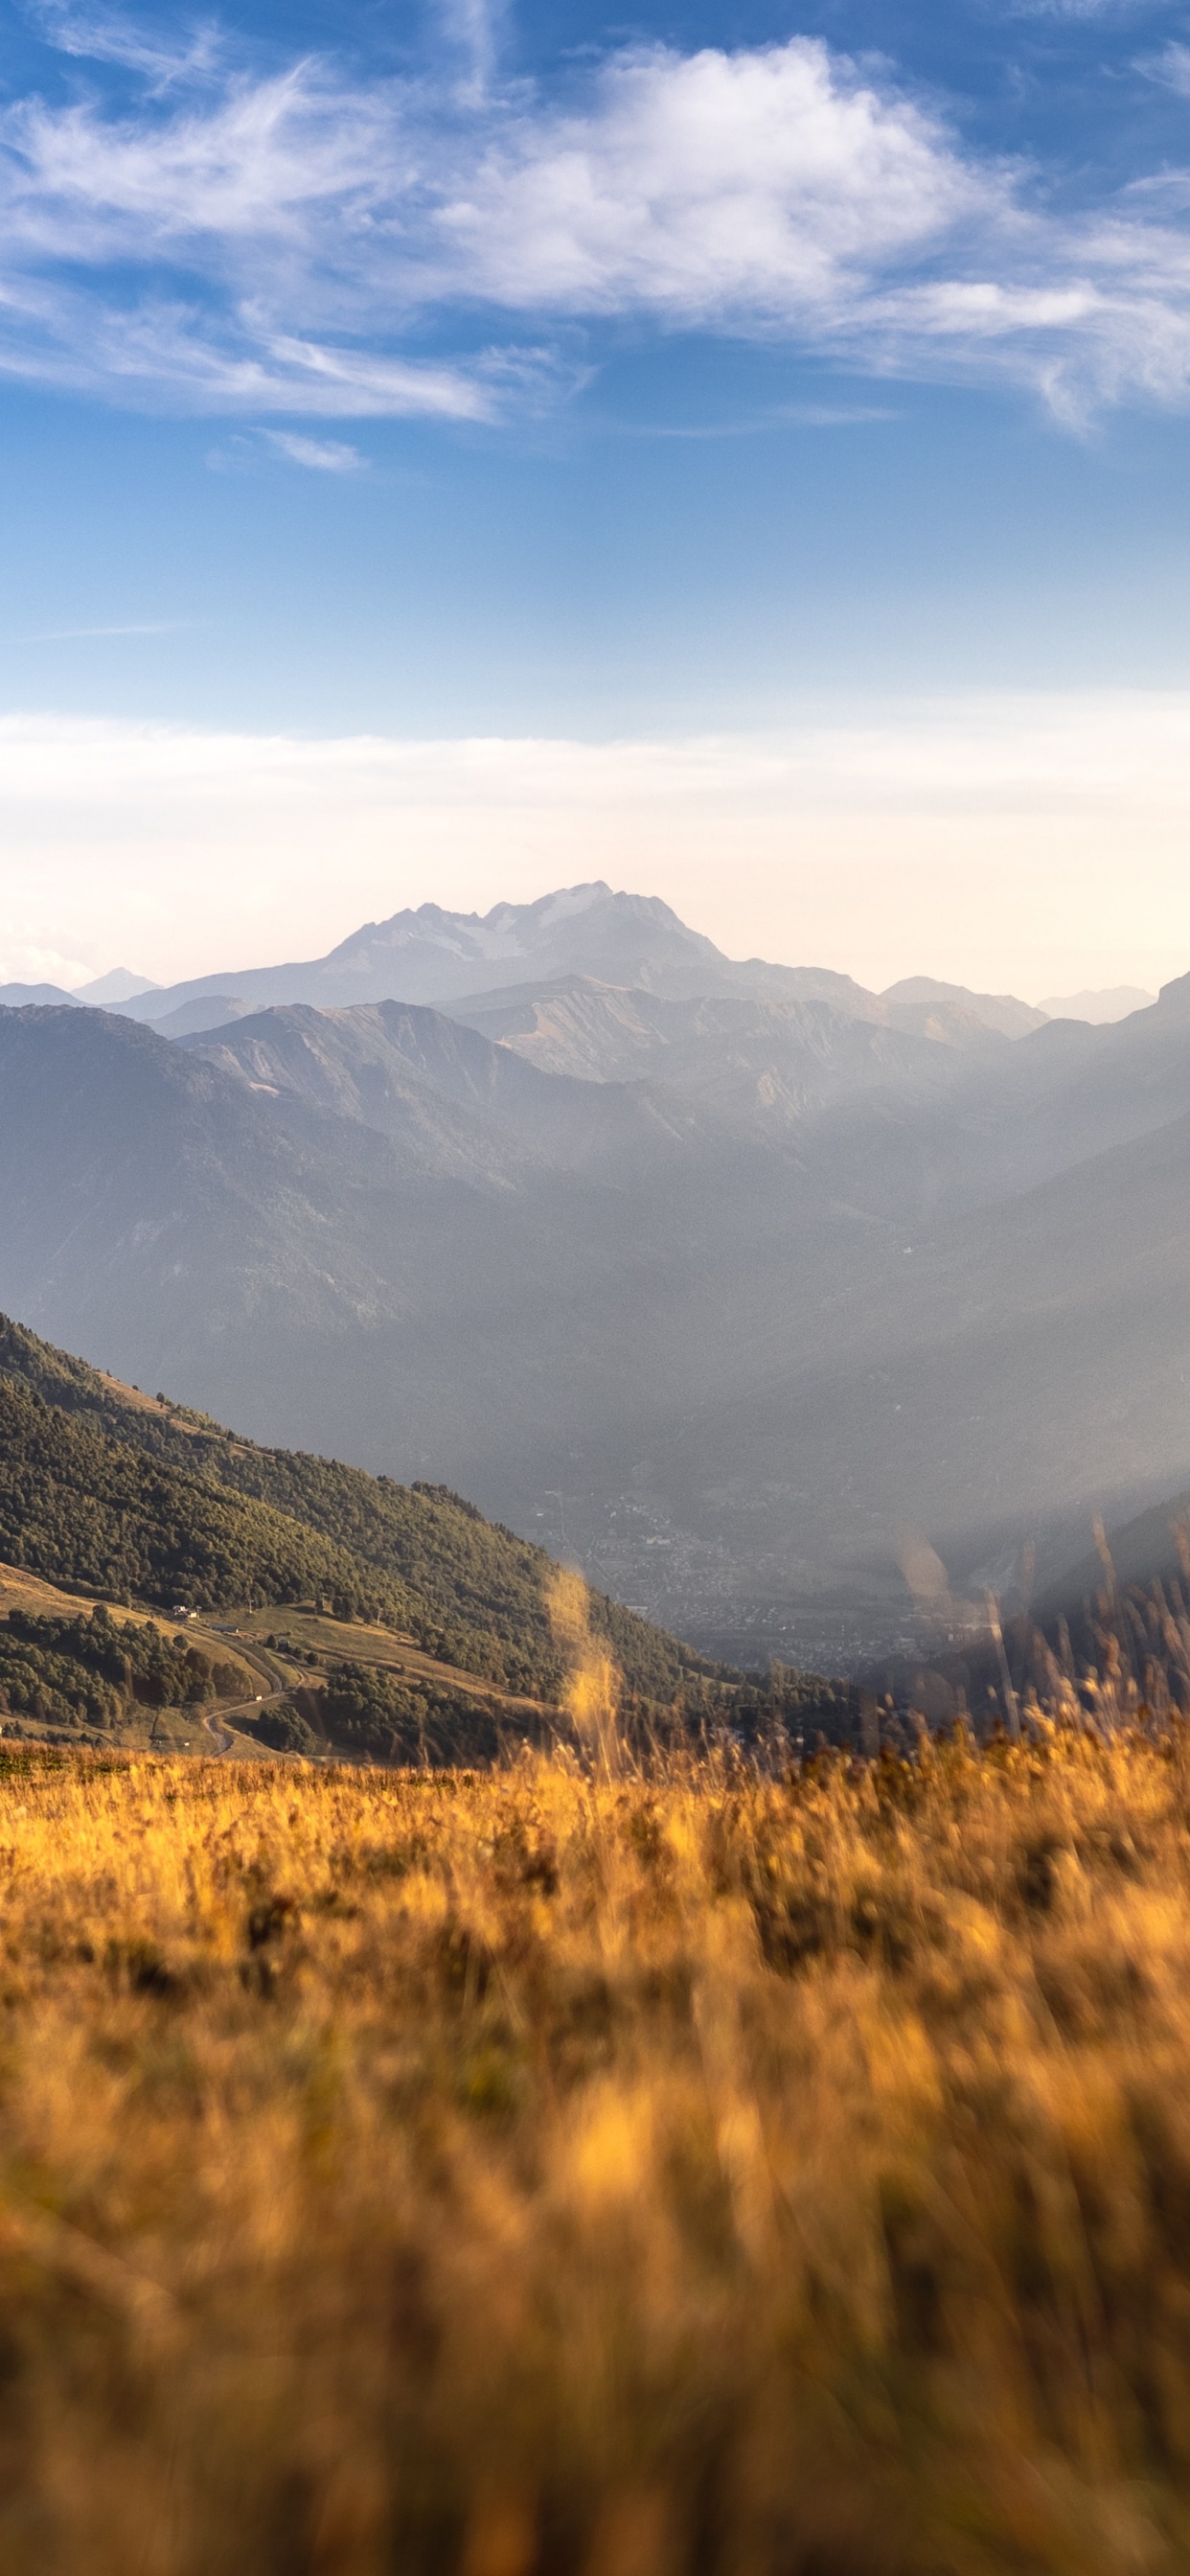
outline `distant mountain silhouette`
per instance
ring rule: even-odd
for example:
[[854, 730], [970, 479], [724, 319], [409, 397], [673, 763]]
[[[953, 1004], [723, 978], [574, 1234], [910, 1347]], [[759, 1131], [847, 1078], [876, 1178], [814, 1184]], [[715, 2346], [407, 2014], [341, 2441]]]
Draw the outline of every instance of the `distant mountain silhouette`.
[[6, 1008], [64, 1006], [73, 1005], [77, 999], [75, 995], [50, 984], [31, 985], [18, 983], [0, 984], [0, 1007]]
[[332, 1008], [391, 999], [436, 1004], [501, 984], [574, 972], [651, 990], [689, 993], [721, 988], [721, 979], [737, 972], [710, 942], [691, 930], [659, 899], [615, 893], [598, 881], [559, 891], [528, 905], [499, 904], [485, 916], [451, 913], [432, 903], [398, 913], [386, 922], [365, 924], [324, 958], [195, 979], [130, 1003], [132, 1017], [157, 1020], [186, 1003], [215, 992], [267, 1006], [304, 1001]]
[[92, 981], [69, 991], [51, 984], [0, 984], [0, 1007], [87, 1005], [94, 1007], [119, 1007], [130, 999], [155, 990], [147, 979], [135, 975], [123, 968], [117, 968]]
[[161, 1017], [154, 1017], [146, 1023], [164, 1037], [178, 1039], [221, 1027], [239, 1018], [251, 1015], [258, 1006], [250, 1000], [223, 993], [196, 996], [172, 1007]]
[[906, 979], [886, 989], [880, 997], [891, 1026], [951, 1043], [966, 1043], [978, 1035], [997, 1035], [1014, 1040], [1045, 1024], [1047, 1012], [1019, 1001], [1013, 996], [985, 995], [924, 976]]
[[94, 1007], [118, 1007], [130, 999], [155, 990], [152, 979], [139, 975], [124, 967], [117, 967], [77, 988], [73, 997]]
[[486, 916], [453, 913], [431, 903], [360, 928], [324, 958], [213, 975], [129, 997], [122, 1005], [130, 1017], [164, 1027], [169, 1035], [195, 1032], [202, 1024], [198, 1010], [213, 1001], [267, 1007], [303, 1002], [330, 1009], [388, 1000], [445, 1005], [522, 987], [534, 990], [574, 978], [675, 1000], [728, 996], [780, 1002], [819, 1000], [841, 1013], [959, 1043], [986, 1032], [1016, 1037], [1043, 1016], [1009, 997], [986, 997], [922, 978], [879, 997], [834, 971], [731, 960], [658, 899], [615, 891], [598, 881], [556, 891], [530, 904], [498, 904]]
[[1071, 995], [1048, 997], [1038, 1007], [1047, 1017], [1083, 1020], [1095, 1024], [1111, 1023], [1152, 1005], [1156, 998], [1150, 991], [1134, 986], [1122, 985], [1114, 988], [1085, 989]]

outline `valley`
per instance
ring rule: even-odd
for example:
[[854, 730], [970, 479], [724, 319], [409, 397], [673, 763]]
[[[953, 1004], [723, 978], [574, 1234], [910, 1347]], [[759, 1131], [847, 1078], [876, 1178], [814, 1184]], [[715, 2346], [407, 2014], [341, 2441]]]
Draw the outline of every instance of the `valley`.
[[[0, 1010], [1, 1304], [42, 1334], [275, 1444], [341, 1458], [373, 1474], [446, 1485], [525, 1537], [579, 1558], [592, 1581], [717, 1657], [738, 1663], [770, 1655], [848, 1671], [919, 1636], [920, 1613], [902, 1567], [921, 1540], [939, 1552], [954, 1593], [1021, 1599], [1026, 1552], [1046, 1585], [1085, 1555], [1095, 1512], [1123, 1525], [1190, 1482], [1185, 1195], [1190, 1166], [1190, 980], [1117, 1021], [1055, 1020], [1014, 1000], [911, 979], [879, 996], [825, 970], [726, 959], [658, 903], [595, 885], [475, 920], [426, 907], [362, 931], [324, 961], [130, 997], [118, 1010], [37, 1005]], [[192, 1019], [202, 1001], [234, 1002], [237, 1015], [212, 1029]]]

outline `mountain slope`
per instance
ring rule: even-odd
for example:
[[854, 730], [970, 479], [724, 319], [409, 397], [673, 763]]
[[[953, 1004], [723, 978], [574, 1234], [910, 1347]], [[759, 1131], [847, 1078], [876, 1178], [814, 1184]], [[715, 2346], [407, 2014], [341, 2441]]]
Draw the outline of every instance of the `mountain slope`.
[[174, 1315], [190, 1317], [200, 1299], [211, 1335], [278, 1309], [331, 1325], [353, 1312], [378, 1310], [393, 1293], [369, 1254], [360, 1201], [422, 1168], [417, 1153], [337, 1121], [334, 1152], [310, 1113], [286, 1113], [119, 1016], [72, 1009], [0, 1013], [0, 1182], [7, 1219], [0, 1245], [0, 1300], [34, 1320], [60, 1306], [79, 1321], [126, 1309], [130, 1338], [140, 1338], [146, 1372], [169, 1354]]
[[[485, 1521], [473, 1506], [441, 1488], [407, 1489], [325, 1458], [258, 1447], [209, 1420], [115, 1382], [0, 1315], [0, 1554], [55, 1579], [166, 1601], [179, 1591], [196, 1606], [288, 1600], [324, 1592], [346, 1610], [383, 1613], [445, 1658], [518, 1688], [555, 1685], [559, 1668], [544, 1599], [555, 1565], [544, 1551]], [[630, 1687], [650, 1698], [671, 1698], [698, 1659], [620, 1604], [595, 1596], [592, 1623], [610, 1642]]]
[[[510, 1148], [530, 1163], [587, 1173], [607, 1169], [625, 1183], [653, 1173], [665, 1184], [689, 1157], [800, 1141], [808, 1118], [833, 1104], [885, 1088], [914, 1101], [947, 1091], [958, 1071], [953, 1055], [921, 1039], [843, 1016], [820, 1002], [679, 1001], [576, 982], [558, 989], [551, 1003], [484, 1012], [493, 1033], [465, 1018], [393, 1002], [332, 1012], [299, 1005], [264, 1012], [181, 1041], [188, 1052], [262, 1093], [356, 1120], [404, 1143], [425, 1133], [434, 1169], [495, 1178], [504, 1171]], [[505, 1176], [528, 1180], [528, 1168], [513, 1161]]]
[[9, 1008], [58, 1006], [63, 1007], [76, 1007], [76, 996], [50, 984], [31, 985], [10, 983], [0, 985], [0, 1007]]
[[409, 1619], [419, 1605], [352, 1561], [348, 1553], [265, 1504], [221, 1496], [200, 1478], [107, 1435], [96, 1423], [46, 1405], [29, 1386], [0, 1375], [0, 1557], [45, 1576], [119, 1598], [132, 1593], [163, 1605], [177, 1597], [200, 1608], [297, 1600], [310, 1593], [331, 1595], [347, 1611]]
[[[1180, 1583], [1184, 1590], [1187, 1584], [1187, 1540], [1190, 1535], [1190, 1490], [1181, 1490], [1121, 1523], [1113, 1523], [1106, 1535], [1115, 1581], [1122, 1586]], [[1046, 1622], [1061, 1612], [1071, 1617], [1087, 1599], [1093, 1600], [1110, 1580], [1098, 1547], [1087, 1548], [1051, 1582], [1034, 1606], [1036, 1618]]]
[[543, 1072], [504, 1046], [432, 1009], [391, 1002], [331, 1011], [300, 1004], [251, 1015], [230, 1026], [181, 1040], [188, 1052], [254, 1089], [359, 1123], [400, 1141], [408, 1152], [415, 1136], [423, 1146], [427, 1170], [487, 1181], [528, 1177], [525, 1161], [580, 1170], [612, 1155], [638, 1155], [661, 1141], [676, 1143], [682, 1123], [649, 1096]]
[[1083, 989], [1071, 995], [1046, 997], [1038, 1007], [1049, 1018], [1069, 1017], [1095, 1024], [1111, 1023], [1153, 1005], [1157, 998], [1152, 992], [1133, 986], [1118, 986], [1111, 988]]
[[622, 1300], [638, 1281], [650, 1299], [673, 1254], [674, 1201], [545, 1170], [510, 1186], [507, 1136], [489, 1139], [497, 1180], [441, 1174], [418, 1133], [402, 1142], [249, 1085], [109, 1014], [0, 1013], [0, 1303], [57, 1342], [89, 1347], [120, 1375], [176, 1386], [184, 1397], [266, 1433], [463, 1485], [466, 1458], [494, 1467], [488, 1500], [501, 1494], [499, 1458], [510, 1438], [531, 1457], [556, 1421], [597, 1417], [610, 1380], [633, 1410], [665, 1351], [664, 1315], [635, 1348], [624, 1343]]
[[452, 1005], [452, 1017], [544, 1072], [597, 1085], [648, 1082], [736, 1126], [751, 1111], [769, 1129], [774, 1122], [764, 1114], [784, 1103], [792, 1114], [886, 1084], [916, 1094], [953, 1081], [955, 1065], [939, 1047], [918, 1035], [894, 1030], [878, 1018], [840, 1010], [817, 996], [759, 999], [719, 996], [677, 1000], [638, 990], [613, 988], [577, 978]]
[[76, 988], [74, 999], [95, 1007], [117, 1007], [129, 1000], [156, 990], [152, 980], [120, 965]]
[[967, 1043], [993, 1037], [1015, 1040], [1046, 1024], [1047, 1012], [1010, 996], [973, 993], [967, 989], [923, 976], [905, 979], [884, 990], [880, 997], [890, 1025], [914, 1034], [927, 1035], [947, 1043]]
[[[1157, 1003], [1110, 1026], [1055, 1020], [977, 1062], [952, 1056], [952, 1081], [912, 1104], [913, 1158], [920, 1173], [928, 1176], [925, 1212], [1004, 1201], [1116, 1148], [1154, 1133], [1190, 1110], [1190, 976], [1165, 985]], [[918, 1214], [908, 1161], [901, 1210], [909, 1219]]]
[[668, 1489], [709, 1546], [755, 1519], [755, 1494], [767, 1496], [763, 1544], [752, 1564], [758, 1591], [773, 1585], [781, 1561], [861, 1558], [924, 1526], [954, 1571], [979, 1560], [999, 1531], [1038, 1536], [1054, 1521], [1088, 1529], [1093, 1511], [1169, 1487], [1190, 1460], [1190, 1370], [1185, 1327], [1190, 1304], [1190, 1117], [1011, 1201], [890, 1243], [809, 1326], [771, 1267], [739, 1312], [731, 1375], [678, 1432], [669, 1451]]

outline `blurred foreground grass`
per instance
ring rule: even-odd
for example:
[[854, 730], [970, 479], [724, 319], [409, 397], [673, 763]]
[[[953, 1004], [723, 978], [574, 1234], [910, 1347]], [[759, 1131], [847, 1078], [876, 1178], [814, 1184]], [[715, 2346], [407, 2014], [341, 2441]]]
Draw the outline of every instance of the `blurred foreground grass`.
[[0, 2564], [6, 2576], [707, 2576], [987, 2576], [993, 2571], [1152, 2571], [1190, 2566], [1190, 1738], [1094, 1737], [1042, 1728], [1026, 1747], [950, 1745], [862, 1766], [831, 1757], [780, 1783], [712, 1763], [600, 1782], [557, 1759], [490, 1776], [11, 1756], [0, 1768]]

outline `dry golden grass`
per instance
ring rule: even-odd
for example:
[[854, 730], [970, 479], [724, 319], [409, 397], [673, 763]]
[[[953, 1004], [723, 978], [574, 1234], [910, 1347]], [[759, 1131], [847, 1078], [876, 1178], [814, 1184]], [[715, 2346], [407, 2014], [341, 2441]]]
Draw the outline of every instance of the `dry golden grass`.
[[1024, 1749], [927, 1749], [919, 1763], [827, 1764], [780, 1783], [710, 1765], [625, 1780], [540, 1761], [502, 1775], [360, 1773], [198, 1762], [7, 1762], [0, 1774], [0, 2568], [9, 2576], [701, 2576], [986, 2576], [1011, 2569], [1102, 2576], [1190, 2565], [1190, 1752], [1185, 1735], [1101, 1741], [1044, 1731]]

